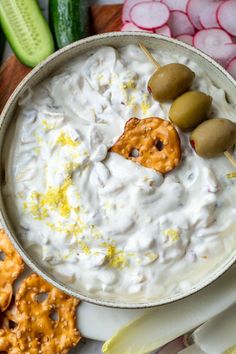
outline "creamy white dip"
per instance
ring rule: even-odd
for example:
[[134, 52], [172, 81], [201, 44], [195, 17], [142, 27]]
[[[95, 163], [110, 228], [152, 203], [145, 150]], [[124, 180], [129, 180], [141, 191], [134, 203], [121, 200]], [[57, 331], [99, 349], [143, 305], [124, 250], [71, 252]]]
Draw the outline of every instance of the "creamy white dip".
[[[147, 82], [154, 69], [138, 47], [131, 45], [118, 50], [105, 46], [94, 52], [77, 58], [41, 84], [22, 100], [14, 129], [14, 135], [7, 159], [5, 197], [21, 241], [45, 268], [49, 270], [57, 277], [75, 288], [106, 299], [111, 298], [142, 301], [160, 298], [179, 293], [200, 281], [217, 267], [229, 254], [236, 245], [236, 212], [236, 181], [226, 179], [226, 172], [232, 172], [232, 168], [225, 158], [203, 159], [197, 156], [188, 143], [188, 134], [180, 133], [183, 155], [179, 167], [164, 176], [151, 169], [145, 168], [114, 153], [108, 153], [108, 149], [122, 133], [126, 121], [132, 117], [142, 118], [155, 116], [167, 119], [170, 105], [157, 103], [147, 91]], [[157, 51], [155, 55], [160, 63], [180, 62], [186, 64], [195, 72], [196, 76], [192, 89], [200, 90], [213, 96], [213, 116], [229, 118], [236, 121], [232, 107], [226, 101], [224, 91], [214, 86], [207, 74], [197, 65], [186, 58]]]

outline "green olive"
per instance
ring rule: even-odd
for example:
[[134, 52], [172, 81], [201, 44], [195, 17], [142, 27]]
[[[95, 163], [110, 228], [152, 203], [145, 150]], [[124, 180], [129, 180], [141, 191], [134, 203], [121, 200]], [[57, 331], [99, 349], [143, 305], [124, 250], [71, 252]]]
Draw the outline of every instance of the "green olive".
[[192, 133], [190, 138], [190, 142], [196, 153], [202, 157], [208, 157], [208, 158], [216, 156], [224, 152], [230, 148], [236, 141], [236, 124], [228, 119], [220, 118], [214, 118], [206, 121], [199, 125]]
[[150, 78], [148, 84], [148, 89], [152, 94], [154, 99], [161, 102], [165, 102], [170, 101], [174, 99], [189, 89], [194, 79], [195, 75], [188, 67], [182, 64], [176, 63], [172, 63], [161, 67], [156, 70]]
[[212, 98], [204, 93], [197, 91], [189, 91], [180, 96], [175, 100], [171, 106], [169, 113], [169, 119], [177, 126], [182, 130], [187, 130], [195, 128], [199, 124], [208, 118], [210, 111], [212, 102]]

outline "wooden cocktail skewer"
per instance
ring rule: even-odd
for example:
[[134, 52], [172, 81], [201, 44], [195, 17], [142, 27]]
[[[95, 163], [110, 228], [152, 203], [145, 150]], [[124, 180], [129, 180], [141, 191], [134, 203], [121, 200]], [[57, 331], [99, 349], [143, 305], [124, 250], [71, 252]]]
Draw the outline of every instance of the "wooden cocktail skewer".
[[[151, 63], [155, 65], [158, 70], [161, 66], [156, 60], [150, 52], [145, 46], [142, 42], [139, 42], [139, 46]], [[229, 151], [225, 151], [224, 154], [227, 159], [231, 164], [235, 169], [236, 167], [236, 161], [233, 156]], [[232, 172], [232, 173], [227, 174], [227, 178], [235, 178], [236, 176], [236, 172]]]
[[144, 45], [143, 43], [139, 42], [139, 46], [142, 50], [146, 56], [149, 60], [149, 61], [153, 63], [156, 67], [158, 70], [161, 66], [156, 60], [150, 52]]
[[236, 168], [236, 161], [233, 156], [233, 155], [228, 152], [230, 151], [226, 151], [225, 153], [224, 151], [224, 154], [228, 160], [232, 165], [232, 166]]
[[[236, 168], [236, 161], [233, 156], [233, 155], [228, 152], [230, 151], [228, 151], [224, 152], [224, 154], [225, 156], [231, 164], [232, 166]], [[228, 176], [226, 177], [230, 179], [232, 178], [236, 178], [236, 172], [231, 172], [233, 173], [229, 173], [225, 176]]]

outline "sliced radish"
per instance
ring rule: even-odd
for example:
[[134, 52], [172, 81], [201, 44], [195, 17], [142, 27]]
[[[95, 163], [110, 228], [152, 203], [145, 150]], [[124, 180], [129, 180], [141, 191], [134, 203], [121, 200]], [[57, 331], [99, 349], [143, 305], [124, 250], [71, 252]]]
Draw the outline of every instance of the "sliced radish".
[[169, 37], [171, 37], [171, 31], [168, 25], [165, 25], [159, 28], [154, 30], [155, 33], [158, 34], [163, 35]]
[[174, 37], [178, 36], [182, 34], [190, 34], [190, 35], [195, 33], [195, 30], [192, 24], [185, 13], [180, 11], [172, 11], [170, 15], [170, 17], [168, 21], [168, 24]]
[[139, 3], [144, 2], [148, 2], [151, 0], [125, 0], [124, 3], [122, 10], [122, 21], [124, 25], [127, 22], [131, 22], [130, 15], [130, 11], [133, 6]]
[[202, 26], [204, 29], [211, 28], [215, 28], [220, 27], [217, 21], [217, 15], [216, 17], [217, 11], [217, 10], [222, 3], [224, 1], [208, 1], [204, 7], [204, 11], [201, 12], [200, 17], [200, 22]]
[[230, 34], [233, 36], [236, 36], [236, 1], [234, 0], [229, 0], [224, 2], [220, 5], [220, 6], [217, 11], [217, 20], [220, 26]]
[[236, 79], [236, 57], [232, 59], [228, 65], [226, 69], [227, 69], [230, 74]]
[[186, 12], [187, 4], [188, 0], [162, 0], [162, 3], [166, 4], [169, 8], [172, 11], [177, 10], [181, 11]]
[[193, 36], [188, 34], [183, 34], [178, 36], [175, 38], [186, 43], [190, 45], [193, 45]]
[[169, 18], [170, 14], [170, 12], [168, 8], [165, 4], [158, 2], [148, 1], [150, 2], [145, 2], [139, 3], [135, 5], [131, 8], [130, 13], [131, 21], [136, 25], [141, 28], [146, 29], [155, 29], [164, 26], [167, 22]]
[[236, 44], [234, 43], [230, 44], [226, 44], [223, 49], [225, 52], [227, 56], [227, 58], [225, 59], [223, 64], [221, 64], [225, 67], [227, 67], [234, 57], [236, 57]]
[[200, 15], [203, 10], [204, 12], [204, 8], [206, 4], [206, 0], [189, 0], [187, 4], [187, 8], [186, 11], [188, 16], [190, 20], [194, 26], [196, 28], [199, 30], [203, 29], [203, 28], [200, 22]]
[[224, 67], [231, 56], [231, 59], [236, 49], [236, 45], [232, 43], [232, 39], [224, 30], [216, 28], [211, 29], [207, 29], [199, 31], [195, 34], [193, 42], [195, 47], [201, 50], [212, 57], [216, 60]]
[[128, 31], [137, 32], [135, 31], [140, 32], [144, 32], [153, 33], [153, 31], [147, 30], [142, 29], [138, 27], [132, 23], [130, 22], [125, 23], [121, 28], [121, 31]]

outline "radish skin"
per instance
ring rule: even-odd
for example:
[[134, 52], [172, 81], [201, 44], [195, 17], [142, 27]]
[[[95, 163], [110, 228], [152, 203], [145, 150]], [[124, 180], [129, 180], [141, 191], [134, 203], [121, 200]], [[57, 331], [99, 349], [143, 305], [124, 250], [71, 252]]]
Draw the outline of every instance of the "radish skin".
[[232, 40], [230, 36], [222, 29], [215, 28], [213, 29], [209, 29], [198, 31], [195, 35], [193, 41], [195, 47], [201, 50], [207, 54], [212, 57], [222, 65], [225, 66], [230, 59], [235, 56], [234, 54], [236, 49], [235, 44], [232, 44]]
[[173, 36], [171, 35], [171, 31], [168, 25], [165, 25], [159, 28], [154, 31], [156, 34], [163, 35], [169, 37]]
[[132, 322], [121, 329], [103, 345], [103, 353], [108, 354], [142, 354], [150, 352], [164, 345], [172, 340], [197, 327], [206, 321], [225, 310], [234, 304], [236, 297], [236, 284], [235, 280], [236, 274], [236, 266], [232, 266], [221, 278], [204, 289], [193, 295], [181, 300], [176, 303], [171, 303], [164, 306], [160, 306], [149, 313]]
[[192, 24], [187, 16], [184, 12], [178, 11], [172, 11], [168, 22], [169, 27], [171, 28], [172, 34], [175, 37], [184, 34], [188, 34], [193, 35], [195, 32], [195, 30]]
[[186, 12], [187, 6], [187, 4], [188, 0], [162, 0], [162, 3], [166, 4], [171, 11], [177, 10], [181, 11]]
[[168, 8], [165, 4], [160, 3], [160, 2], [149, 1], [147, 2], [138, 3], [131, 8], [130, 13], [131, 22], [132, 22], [137, 26], [143, 29], [153, 29], [159, 28], [165, 25], [167, 22], [169, 18], [170, 14], [170, 12]]
[[204, 6], [204, 10], [200, 15], [199, 21], [204, 29], [211, 28], [215, 28], [220, 27], [220, 26], [217, 20], [217, 11], [219, 7], [222, 3], [222, 1], [218, 1], [214, 2], [211, 0]]
[[128, 31], [135, 32], [144, 32], [153, 33], [153, 31], [147, 30], [142, 29], [138, 27], [131, 22], [129, 22], [125, 23], [121, 28], [120, 31], [125, 31], [123, 32], [127, 31], [130, 32]]
[[206, 4], [206, 0], [189, 0], [187, 4], [187, 9], [186, 11], [189, 19], [195, 28], [199, 30], [203, 29], [203, 28], [200, 22], [200, 15]]
[[193, 36], [188, 34], [184, 34], [177, 36], [176, 39], [184, 42], [190, 45], [193, 45]]
[[236, 12], [236, 1], [234, 0], [230, 0], [223, 2], [219, 7], [216, 14], [219, 25], [232, 36], [236, 36], [236, 20], [235, 16]]
[[147, 1], [148, 2], [151, 0], [125, 0], [123, 5], [122, 12], [122, 23], [124, 24], [128, 22], [131, 22], [130, 13], [131, 8], [135, 5], [139, 3]]

